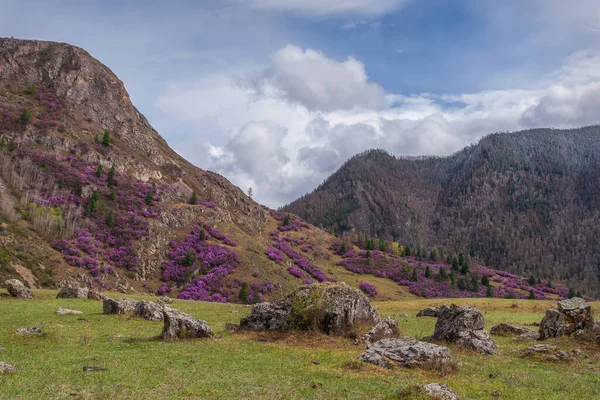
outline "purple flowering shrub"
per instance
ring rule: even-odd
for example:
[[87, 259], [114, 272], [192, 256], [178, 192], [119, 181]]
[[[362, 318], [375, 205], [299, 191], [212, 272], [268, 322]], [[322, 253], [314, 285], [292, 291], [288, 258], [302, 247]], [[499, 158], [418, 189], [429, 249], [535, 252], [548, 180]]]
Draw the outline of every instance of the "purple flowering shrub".
[[279, 264], [283, 261], [283, 257], [282, 253], [278, 250], [274, 248], [270, 247], [268, 247], [265, 251], [265, 253], [269, 259]]
[[359, 286], [362, 291], [368, 295], [373, 297], [377, 295], [377, 290], [375, 286], [364, 281], [361, 281]]
[[288, 272], [292, 275], [298, 278], [301, 278], [302, 276], [303, 275], [301, 270], [295, 267], [291, 266], [288, 268]]

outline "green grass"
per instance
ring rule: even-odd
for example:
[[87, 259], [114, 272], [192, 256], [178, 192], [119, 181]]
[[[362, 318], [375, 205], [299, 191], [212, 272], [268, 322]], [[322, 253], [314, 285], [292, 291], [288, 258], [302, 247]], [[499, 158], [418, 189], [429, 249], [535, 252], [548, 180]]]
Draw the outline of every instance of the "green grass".
[[[415, 369], [396, 369], [391, 371], [356, 362], [363, 348], [349, 340], [313, 334], [281, 335], [277, 336], [252, 333], [230, 334], [223, 329], [226, 322], [236, 322], [250, 310], [248, 306], [180, 301], [175, 300], [174, 307], [209, 322], [216, 334], [214, 339], [185, 340], [165, 343], [156, 339], [162, 328], [162, 322], [152, 322], [130, 317], [101, 315], [101, 302], [73, 299], [55, 299], [55, 291], [39, 290], [35, 300], [16, 300], [0, 296], [0, 347], [0, 360], [16, 366], [17, 374], [0, 376], [0, 398], [13, 399], [116, 399], [243, 398], [284, 399], [301, 398], [330, 399], [396, 398], [395, 393], [409, 385], [432, 382], [447, 383], [463, 399], [487, 399], [497, 390], [503, 399], [599, 399], [600, 359], [599, 346], [575, 342], [566, 338], [547, 341], [564, 349], [581, 348], [585, 356], [572, 363], [554, 363], [519, 357], [519, 351], [532, 344], [516, 342], [509, 337], [494, 337], [500, 348], [499, 356], [482, 356], [450, 345], [454, 360], [462, 364], [460, 371], [441, 377], [434, 372]], [[420, 300], [376, 303], [383, 316], [407, 312], [409, 318], [399, 318], [402, 333], [418, 337], [432, 333], [435, 320], [431, 318], [415, 318], [416, 311], [422, 307], [444, 303], [472, 304], [484, 311], [488, 328], [499, 322], [528, 323], [541, 320], [544, 310], [553, 303], [528, 301], [476, 299], [436, 300]], [[16, 328], [39, 325], [47, 334], [41, 337], [20, 337], [13, 333]], [[84, 316], [55, 316], [58, 307], [79, 309], [84, 312]], [[105, 367], [108, 371], [82, 372], [84, 364]], [[124, 338], [109, 338], [113, 334], [122, 334]], [[498, 376], [494, 379], [489, 378], [490, 372]]]

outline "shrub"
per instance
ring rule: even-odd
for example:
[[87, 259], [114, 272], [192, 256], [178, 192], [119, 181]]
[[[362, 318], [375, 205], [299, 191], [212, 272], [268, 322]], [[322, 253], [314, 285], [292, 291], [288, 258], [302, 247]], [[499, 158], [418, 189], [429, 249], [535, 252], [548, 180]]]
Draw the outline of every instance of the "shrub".
[[246, 282], [242, 282], [241, 287], [238, 293], [238, 298], [241, 303], [246, 304], [248, 303], [249, 287], [248, 283]]
[[318, 330], [326, 314], [327, 306], [326, 302], [322, 298], [318, 289], [311, 287], [309, 289], [299, 290], [290, 295], [290, 302], [292, 307], [292, 311], [289, 318], [287, 327], [293, 330], [307, 330], [309, 331]]
[[110, 131], [107, 129], [105, 129], [102, 141], [102, 145], [106, 147], [108, 147], [110, 144]]
[[189, 200], [188, 199], [188, 203], [193, 205], [197, 204], [197, 195], [195, 191], [194, 191], [191, 196]]
[[26, 108], [21, 115], [20, 118], [21, 121], [26, 124], [30, 122], [31, 117], [31, 113]]
[[360, 289], [365, 293], [373, 297], [377, 295], [377, 290], [375, 286], [364, 281], [361, 281], [360, 284]]

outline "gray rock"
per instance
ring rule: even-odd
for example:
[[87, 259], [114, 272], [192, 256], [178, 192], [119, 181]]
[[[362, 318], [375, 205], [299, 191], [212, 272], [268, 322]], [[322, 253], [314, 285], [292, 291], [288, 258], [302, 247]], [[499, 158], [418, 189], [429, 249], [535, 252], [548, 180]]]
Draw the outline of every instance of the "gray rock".
[[83, 312], [76, 310], [67, 309], [59, 308], [56, 313], [58, 315], [82, 315], [83, 313]]
[[574, 298], [563, 300], [558, 302], [558, 310], [552, 309], [547, 310], [546, 314], [542, 320], [539, 329], [540, 339], [544, 339], [566, 335], [570, 335], [576, 331], [588, 328], [593, 328], [594, 323], [591, 306], [581, 298], [574, 297]]
[[161, 338], [166, 341], [178, 338], [203, 338], [212, 337], [213, 333], [206, 321], [200, 320], [182, 312], [169, 308], [165, 308], [163, 311], [164, 326], [161, 334]]
[[43, 333], [42, 329], [41, 329], [37, 327], [23, 327], [25, 328], [20, 328], [15, 331], [16, 334], [24, 336], [33, 336], [40, 335]]
[[15, 368], [11, 365], [3, 362], [0, 362], [0, 374], [9, 374], [15, 372]]
[[522, 334], [517, 338], [518, 340], [525, 341], [538, 340], [540, 339], [540, 335], [539, 333], [534, 331], [530, 331]]
[[237, 324], [231, 323], [226, 323], [225, 325], [225, 329], [231, 332], [237, 332], [240, 328], [241, 327]]
[[459, 400], [459, 398], [451, 389], [451, 388], [444, 384], [436, 383], [430, 383], [420, 386], [422, 392], [426, 393], [436, 399], [443, 400]]
[[167, 304], [171, 304], [173, 303], [173, 299], [165, 295], [166, 296], [162, 296], [157, 302], [158, 303]]
[[438, 314], [438, 310], [439, 309], [435, 308], [428, 307], [421, 310], [417, 313], [416, 317], [422, 317], [426, 316], [429, 317], [433, 317], [437, 318]]
[[469, 306], [460, 307], [455, 305], [449, 307], [444, 305], [438, 308], [437, 313], [438, 317], [433, 335], [428, 339], [444, 341], [473, 349], [484, 354], [497, 354], [497, 344], [490, 338], [488, 333], [485, 329], [485, 323], [483, 315], [477, 308]]
[[306, 330], [317, 329], [332, 335], [347, 335], [352, 334], [358, 324], [370, 326], [375, 325], [381, 321], [379, 314], [375, 308], [371, 305], [369, 299], [360, 291], [342, 282], [338, 283], [327, 282], [310, 285], [305, 285], [283, 298], [270, 303], [261, 303], [254, 306], [251, 314], [240, 321], [240, 328], [250, 330], [282, 330], [289, 329]]
[[534, 354], [549, 354], [556, 350], [556, 346], [551, 345], [547, 344], [536, 344], [524, 350], [523, 353], [524, 356], [530, 356]]
[[434, 344], [420, 341], [414, 338], [393, 338], [381, 340], [369, 345], [364, 353], [359, 356], [359, 360], [374, 364], [382, 367], [389, 368], [395, 365], [406, 367], [417, 366], [426, 362], [433, 361], [437, 361], [446, 362], [451, 360], [451, 354], [448, 348]]
[[4, 284], [6, 287], [9, 294], [13, 297], [17, 298], [28, 299], [33, 298], [33, 294], [31, 290], [24, 285], [20, 280], [14, 279], [9, 279], [4, 282]]
[[163, 311], [165, 306], [149, 301], [139, 301], [135, 306], [133, 314], [138, 317], [143, 318], [147, 320], [154, 321], [163, 321]]
[[107, 299], [109, 298], [105, 295], [95, 290], [89, 290], [89, 292], [87, 298], [91, 300], [102, 301]]
[[128, 312], [133, 312], [138, 302], [132, 299], [127, 298], [117, 299], [108, 298], [103, 301], [103, 314], [124, 314]]
[[94, 371], [106, 371], [107, 369], [107, 368], [96, 366], [83, 366], [83, 371], [87, 372]]
[[71, 286], [67, 286], [62, 288], [57, 295], [57, 298], [72, 298], [87, 299], [90, 291], [88, 287]]
[[527, 334], [533, 332], [531, 329], [526, 328], [513, 325], [505, 323], [501, 323], [492, 327], [490, 331], [491, 335], [503, 336], [516, 335], [520, 335]]
[[362, 338], [365, 343], [371, 344], [385, 338], [390, 338], [399, 335], [398, 323], [395, 319], [388, 317], [382, 321], [366, 333]]

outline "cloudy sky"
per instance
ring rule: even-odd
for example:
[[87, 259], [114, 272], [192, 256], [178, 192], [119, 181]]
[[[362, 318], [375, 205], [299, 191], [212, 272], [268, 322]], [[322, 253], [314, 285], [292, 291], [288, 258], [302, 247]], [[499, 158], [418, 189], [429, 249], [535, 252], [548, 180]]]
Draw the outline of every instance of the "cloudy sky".
[[61, 41], [81, 46], [110, 67], [124, 81], [134, 103], [176, 151], [200, 167], [221, 173], [244, 190], [252, 187], [256, 200], [276, 208], [313, 189], [349, 157], [367, 149], [382, 148], [396, 155], [447, 155], [489, 133], [536, 127], [566, 127], [600, 123], [600, 2], [593, 0], [348, 0], [205, 0], [142, 1], [0, 0], [0, 36]]

